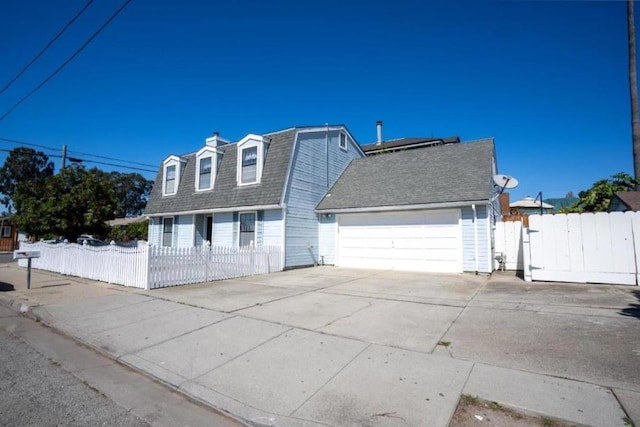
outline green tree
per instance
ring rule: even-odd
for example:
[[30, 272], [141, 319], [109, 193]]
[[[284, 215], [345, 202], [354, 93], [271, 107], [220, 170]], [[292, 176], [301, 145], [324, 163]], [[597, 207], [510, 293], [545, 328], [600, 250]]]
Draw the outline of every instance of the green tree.
[[137, 173], [129, 173], [111, 172], [108, 176], [113, 184], [116, 197], [118, 201], [115, 212], [116, 217], [137, 216], [143, 213], [152, 187], [153, 182], [144, 178], [143, 176]]
[[633, 177], [626, 173], [620, 172], [607, 179], [596, 181], [590, 189], [579, 192], [579, 200], [573, 205], [560, 211], [563, 213], [602, 212], [606, 212], [609, 206], [611, 199], [616, 192], [621, 191], [633, 191], [640, 183], [640, 179]]
[[64, 236], [70, 241], [74, 241], [80, 234], [85, 233], [103, 235], [107, 231], [106, 220], [113, 219], [118, 202], [113, 185], [107, 174], [95, 168], [88, 170], [83, 167], [75, 165], [64, 169], [58, 174], [50, 177], [36, 186], [23, 183], [19, 183], [14, 194], [14, 200], [17, 210], [14, 220], [20, 229], [37, 238], [47, 235]]
[[12, 201], [14, 194], [19, 183], [31, 185], [36, 187], [42, 184], [45, 179], [53, 175], [54, 169], [54, 165], [43, 152], [24, 147], [19, 147], [10, 151], [3, 165], [0, 169], [0, 193], [2, 194], [0, 201], [10, 213], [15, 209], [15, 205]]

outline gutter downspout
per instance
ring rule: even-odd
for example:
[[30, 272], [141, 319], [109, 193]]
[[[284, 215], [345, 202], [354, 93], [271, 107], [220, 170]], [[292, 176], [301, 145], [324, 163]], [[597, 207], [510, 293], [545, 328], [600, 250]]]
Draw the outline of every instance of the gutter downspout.
[[282, 238], [281, 242], [282, 246], [281, 253], [281, 262], [282, 270], [286, 270], [286, 238], [287, 232], [286, 234], [287, 210], [287, 206], [284, 202], [282, 205]]
[[478, 254], [478, 237], [477, 218], [477, 214], [476, 205], [472, 204], [473, 215], [474, 231], [474, 250], [475, 256], [474, 254], [475, 262], [475, 273], [477, 276], [478, 272], [479, 265]]
[[326, 165], [325, 163], [326, 173], [326, 188], [325, 192], [329, 190], [329, 125], [327, 122], [326, 127], [325, 148], [325, 157]]

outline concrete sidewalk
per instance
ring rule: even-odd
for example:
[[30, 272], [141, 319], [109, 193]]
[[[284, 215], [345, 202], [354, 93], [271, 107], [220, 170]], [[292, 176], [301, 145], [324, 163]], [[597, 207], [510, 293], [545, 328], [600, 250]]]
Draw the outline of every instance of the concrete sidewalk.
[[638, 423], [640, 396], [635, 389], [622, 388], [614, 394], [611, 387], [501, 366], [471, 357], [454, 358], [444, 339], [457, 324], [473, 306], [475, 296], [486, 286], [487, 278], [468, 276], [436, 276], [434, 287], [425, 286], [423, 277], [413, 274], [397, 274], [392, 277], [383, 272], [318, 268], [201, 285], [145, 292], [37, 271], [32, 276], [32, 290], [25, 289], [26, 272], [14, 265], [0, 268], [0, 282], [15, 289], [0, 293], [0, 303], [19, 309], [101, 352], [207, 404], [234, 414], [252, 425], [382, 425], [448, 426], [461, 394], [468, 394], [526, 411], [582, 425], [624, 426], [627, 415]]

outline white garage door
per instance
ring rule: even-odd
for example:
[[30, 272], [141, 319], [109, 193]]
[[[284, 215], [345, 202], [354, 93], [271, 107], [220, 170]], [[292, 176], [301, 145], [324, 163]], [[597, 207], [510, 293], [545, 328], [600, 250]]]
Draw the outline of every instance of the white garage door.
[[353, 214], [338, 214], [338, 266], [345, 267], [434, 272], [462, 272], [461, 227], [459, 223], [460, 209], [450, 210], [412, 211]]

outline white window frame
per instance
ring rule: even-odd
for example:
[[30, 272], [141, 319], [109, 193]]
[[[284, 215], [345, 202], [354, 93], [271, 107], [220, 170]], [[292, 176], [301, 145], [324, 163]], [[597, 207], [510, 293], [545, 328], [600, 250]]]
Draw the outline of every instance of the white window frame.
[[[12, 237], [12, 227], [8, 225], [6, 225], [1, 227], [0, 228], [0, 238], [8, 238]], [[8, 231], [6, 234], [5, 231]]]
[[[204, 191], [213, 189], [214, 179], [214, 168], [215, 170], [214, 161], [214, 156], [210, 155], [205, 155], [196, 158], [196, 191]], [[211, 163], [210, 168], [210, 175], [209, 186], [202, 189], [200, 185], [201, 171], [201, 162], [206, 159], [209, 159]]]
[[[238, 186], [254, 185], [260, 183], [264, 164], [266, 150], [268, 146], [269, 140], [259, 135], [249, 134], [237, 143], [237, 175], [236, 177]], [[256, 180], [251, 182], [242, 182], [242, 154], [244, 149], [252, 148], [256, 147], [257, 154], [256, 171]]]
[[[163, 163], [163, 173], [162, 192], [163, 196], [174, 195], [177, 193], [180, 181], [182, 163], [181, 159], [177, 156], [169, 156]], [[167, 169], [175, 165], [175, 177], [174, 192], [168, 193], [166, 188], [167, 178]]]
[[[168, 217], [163, 217], [161, 223], [161, 231], [160, 246], [163, 247], [174, 247], [175, 227], [176, 223], [175, 218], [174, 216], [170, 216]], [[169, 219], [172, 221], [171, 230], [171, 244], [168, 246], [165, 245], [164, 236], [165, 238], [165, 221]]]
[[[347, 151], [348, 149], [348, 137], [345, 132], [340, 132], [339, 135], [338, 145], [343, 151]], [[344, 141], [344, 146], [343, 144]]]
[[[195, 157], [196, 163], [195, 190], [198, 191], [207, 191], [212, 190], [215, 186], [215, 182], [219, 166], [220, 160], [222, 156], [222, 151], [217, 149], [210, 146], [205, 146], [197, 152]], [[200, 189], [200, 160], [211, 156], [211, 175], [210, 186], [207, 188]]]
[[254, 241], [253, 239], [254, 246], [252, 247], [256, 247], [256, 245], [258, 229], [257, 224], [258, 226], [258, 216], [257, 211], [241, 211], [243, 212], [238, 212], [238, 226], [237, 239], [235, 243], [236, 248], [241, 248], [239, 242], [240, 244], [240, 238], [241, 232], [240, 228], [241, 222], [241, 216], [245, 214], [254, 214]]

